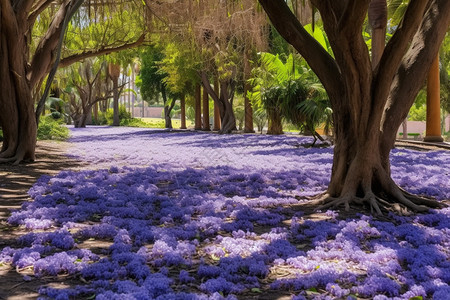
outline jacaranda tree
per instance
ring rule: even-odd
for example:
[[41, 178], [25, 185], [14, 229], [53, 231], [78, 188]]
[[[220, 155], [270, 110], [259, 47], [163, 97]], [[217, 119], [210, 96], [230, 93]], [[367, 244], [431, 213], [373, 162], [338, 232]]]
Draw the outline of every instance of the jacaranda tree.
[[394, 144], [397, 130], [407, 115], [410, 108], [425, 79], [450, 23], [450, 0], [410, 0], [401, 23], [385, 47], [378, 63], [372, 68], [372, 59], [362, 34], [371, 0], [311, 0], [312, 4], [319, 12], [334, 55], [330, 55], [305, 29], [289, 8], [285, 0], [259, 0], [273, 24], [284, 38], [302, 55], [322, 82], [328, 94], [334, 114], [335, 140], [334, 156], [331, 179], [327, 192], [320, 201], [327, 207], [343, 205], [347, 208], [351, 203], [366, 204], [377, 213], [381, 213], [381, 207], [390, 207], [400, 210], [402, 206], [417, 211], [423, 211], [438, 203], [412, 195], [399, 188], [391, 178], [389, 156]]
[[[0, 153], [0, 162], [10, 162], [33, 161], [35, 157], [37, 122], [35, 115], [35, 100], [32, 93], [38, 91], [45, 80], [52, 82], [46, 78], [49, 73], [54, 74], [60, 57], [65, 31], [69, 25], [69, 21], [81, 6], [83, 16], [76, 25], [80, 28], [86, 28], [92, 20], [98, 22], [108, 20], [112, 15], [104, 14], [96, 14], [101, 7], [109, 5], [115, 12], [129, 10], [134, 7], [136, 12], [143, 7], [142, 1], [136, 4], [132, 1], [119, 5], [110, 1], [102, 1], [102, 6], [96, 1], [72, 0], [51, 1], [47, 0], [1, 0], [0, 5], [0, 124], [3, 131], [4, 139]], [[93, 47], [89, 44], [75, 49], [62, 58], [60, 66], [67, 66], [84, 58], [97, 56], [132, 47], [143, 42], [143, 34], [139, 39], [129, 36], [122, 37], [120, 41], [113, 43], [105, 31], [100, 42]], [[45, 95], [39, 103], [36, 116], [43, 109], [46, 99]], [[36, 35], [37, 24], [45, 24]], [[102, 29], [108, 30], [108, 25]]]

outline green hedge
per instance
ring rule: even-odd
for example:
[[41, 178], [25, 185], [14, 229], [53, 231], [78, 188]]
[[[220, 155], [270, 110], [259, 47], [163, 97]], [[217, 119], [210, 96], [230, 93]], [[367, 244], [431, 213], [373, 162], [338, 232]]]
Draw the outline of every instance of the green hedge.
[[68, 128], [66, 127], [63, 119], [58, 119], [56, 120], [51, 116], [40, 117], [40, 121], [37, 133], [37, 140], [64, 140], [68, 138], [70, 133]]

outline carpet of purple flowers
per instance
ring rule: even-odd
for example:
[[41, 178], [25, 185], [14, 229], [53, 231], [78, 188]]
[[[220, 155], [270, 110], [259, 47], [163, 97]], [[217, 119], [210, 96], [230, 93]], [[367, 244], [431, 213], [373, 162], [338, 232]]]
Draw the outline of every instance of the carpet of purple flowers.
[[[20, 248], [5, 247], [0, 253], [0, 264], [9, 264], [25, 274], [26, 281], [45, 276], [74, 275], [84, 283], [64, 290], [43, 285], [39, 291], [42, 299], [225, 299], [263, 298], [268, 291], [289, 291], [293, 299], [450, 299], [450, 208], [434, 210], [427, 214], [405, 217], [389, 215], [390, 222], [362, 214], [344, 220], [334, 211], [319, 212], [314, 219], [297, 208], [307, 202], [306, 197], [322, 192], [328, 184], [332, 160], [332, 148], [303, 148], [311, 139], [297, 136], [223, 135], [201, 133], [153, 131], [127, 128], [94, 127], [85, 129], [72, 129], [72, 156], [89, 163], [89, 169], [64, 171], [53, 177], [42, 176], [28, 192], [34, 201], [24, 203], [21, 209], [12, 213], [8, 221], [13, 226], [19, 226], [30, 231], [19, 238]], [[395, 149], [392, 153], [392, 173], [396, 182], [410, 192], [434, 197], [440, 200], [450, 200], [450, 152]]]

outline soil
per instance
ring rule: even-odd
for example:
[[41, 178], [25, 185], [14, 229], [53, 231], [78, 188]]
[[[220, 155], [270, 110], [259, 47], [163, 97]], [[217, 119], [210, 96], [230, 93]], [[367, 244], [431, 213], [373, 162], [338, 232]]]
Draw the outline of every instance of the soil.
[[[36, 162], [14, 166], [10, 164], [0, 164], [0, 249], [9, 246], [13, 247], [16, 246], [16, 238], [24, 234], [26, 231], [8, 225], [6, 221], [10, 213], [10, 209], [19, 209], [22, 203], [31, 200], [27, 193], [29, 189], [41, 175], [54, 175], [63, 170], [69, 170], [80, 169], [87, 166], [87, 164], [68, 158], [66, 154], [70, 148], [70, 144], [66, 142], [42, 141], [37, 142], [36, 157]], [[34, 277], [29, 281], [24, 281], [24, 275], [32, 274], [32, 270], [20, 270], [20, 272], [9, 266], [2, 266], [0, 263], [0, 299], [17, 300], [35, 299], [39, 296], [38, 291], [40, 286], [49, 285], [56, 287], [65, 288], [79, 284], [83, 284], [77, 277], [71, 276], [46, 277], [37, 279]], [[281, 291], [271, 291], [260, 296], [242, 295], [244, 299], [290, 299], [290, 293]], [[314, 206], [305, 203], [291, 208], [291, 212], [294, 213], [299, 210], [303, 211], [310, 219], [323, 218], [323, 214], [314, 211]], [[347, 212], [341, 212], [340, 218], [354, 217], [359, 210], [351, 209]], [[427, 147], [420, 150], [436, 150], [439, 148], [433, 147]], [[408, 145], [400, 144], [399, 147], [408, 147]]]
[[[36, 157], [36, 162], [16, 166], [9, 164], [0, 164], [0, 249], [7, 246], [14, 246], [16, 237], [24, 233], [16, 228], [12, 229], [6, 222], [11, 209], [18, 209], [23, 202], [30, 201], [27, 192], [40, 176], [45, 175], [53, 175], [63, 170], [78, 168], [82, 166], [82, 163], [68, 158], [65, 154], [70, 144], [65, 142], [41, 141], [37, 142]], [[12, 268], [0, 265], [0, 299], [16, 300], [33, 299], [37, 299], [39, 286], [48, 283], [46, 277], [39, 280], [24, 281], [23, 276], [27, 273], [23, 271], [20, 274]], [[67, 284], [71, 281], [66, 278], [59, 279]]]

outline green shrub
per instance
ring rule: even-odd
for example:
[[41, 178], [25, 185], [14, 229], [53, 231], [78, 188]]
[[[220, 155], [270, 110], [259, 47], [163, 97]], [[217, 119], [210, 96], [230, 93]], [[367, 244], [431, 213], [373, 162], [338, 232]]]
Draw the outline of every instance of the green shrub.
[[46, 116], [40, 118], [39, 126], [37, 132], [37, 136], [38, 140], [66, 140], [69, 136], [69, 129], [64, 126], [64, 120], [62, 119], [55, 120], [52, 116]]
[[449, 132], [445, 132], [444, 135], [444, 139], [446, 142], [450, 142], [450, 130]]
[[[92, 124], [97, 125], [111, 125], [113, 124], [113, 120], [114, 112], [111, 108], [104, 112], [99, 111], [97, 121], [93, 118], [92, 119]], [[125, 120], [132, 120], [131, 115], [127, 110], [125, 106], [121, 105], [120, 107], [119, 105], [119, 119], [121, 123], [120, 125], [123, 126], [122, 123]]]
[[98, 114], [97, 121], [92, 114], [92, 124], [95, 125], [107, 125], [108, 123], [108, 121], [106, 117], [106, 112], [99, 111]]
[[125, 119], [121, 120], [120, 125], [121, 126], [135, 127], [150, 128], [152, 127], [151, 124], [145, 122], [139, 119], [133, 118], [129, 118], [131, 119]]

